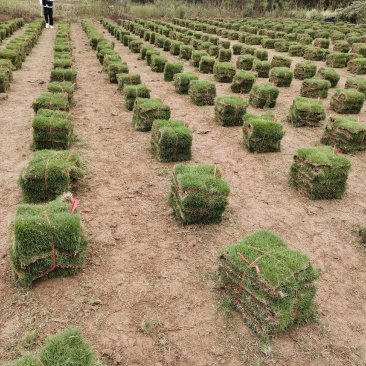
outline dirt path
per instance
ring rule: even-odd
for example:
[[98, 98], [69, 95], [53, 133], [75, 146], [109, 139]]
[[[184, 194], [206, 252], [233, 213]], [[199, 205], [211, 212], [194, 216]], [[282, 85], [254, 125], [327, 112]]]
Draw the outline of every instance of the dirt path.
[[[350, 157], [353, 169], [350, 175], [347, 195], [340, 201], [311, 201], [298, 195], [288, 184], [287, 174], [295, 148], [317, 144], [323, 129], [296, 129], [287, 124], [282, 153], [275, 154], [250, 154], [241, 145], [242, 132], [239, 127], [225, 128], [215, 125], [213, 107], [197, 107], [190, 102], [188, 97], [176, 94], [172, 84], [164, 82], [162, 74], [153, 73], [144, 62], [117, 41], [115, 49], [133, 72], [141, 74], [142, 82], [151, 87], [153, 97], [165, 98], [172, 110], [172, 118], [186, 119], [194, 132], [193, 161], [199, 163], [218, 163], [231, 188], [230, 206], [223, 222], [219, 225], [182, 227], [176, 223], [167, 200], [173, 164], [158, 163], [150, 152], [150, 133], [135, 132], [131, 124], [132, 112], [127, 111], [115, 85], [110, 84], [79, 24], [72, 24], [71, 38], [74, 42], [75, 65], [78, 70], [78, 88], [72, 110], [78, 140], [75, 145], [88, 166], [88, 176], [76, 195], [81, 201], [80, 209], [90, 240], [89, 258], [84, 272], [75, 277], [39, 282], [27, 293], [11, 282], [7, 254], [9, 224], [14, 215], [14, 206], [22, 201], [16, 183], [21, 167], [25, 165], [30, 155], [32, 101], [46, 86], [38, 81], [48, 81], [52, 63], [53, 33], [46, 30], [21, 70], [16, 72], [8, 100], [1, 102], [1, 111], [6, 120], [0, 124], [1, 174], [2, 218], [0, 248], [0, 291], [3, 296], [0, 302], [0, 324], [4, 325], [0, 337], [0, 361], [15, 357], [19, 351], [19, 337], [29, 330], [37, 329], [40, 335], [38, 342], [67, 325], [79, 327], [91, 342], [94, 349], [104, 356], [107, 362], [121, 360], [121, 365], [228, 365], [233, 366], [257, 364], [304, 365], [361, 365], [366, 329], [365, 313], [366, 277], [364, 266], [365, 254], [356, 244], [358, 226], [366, 221], [366, 205], [363, 199], [366, 152]], [[215, 251], [221, 246], [233, 243], [260, 227], [275, 231], [293, 247], [307, 253], [315, 265], [322, 268], [317, 299], [321, 315], [318, 323], [299, 328], [278, 337], [270, 348], [260, 344], [236, 314], [228, 319], [220, 309], [220, 294], [215, 288]], [[295, 81], [275, 111], [283, 122], [294, 94], [298, 94], [299, 84]], [[147, 320], [153, 324], [153, 330], [146, 336], [139, 327]], [[228, 94], [228, 84], [218, 84], [218, 95]], [[47, 67], [40, 69], [40, 59]], [[113, 40], [106, 31], [104, 37]]]

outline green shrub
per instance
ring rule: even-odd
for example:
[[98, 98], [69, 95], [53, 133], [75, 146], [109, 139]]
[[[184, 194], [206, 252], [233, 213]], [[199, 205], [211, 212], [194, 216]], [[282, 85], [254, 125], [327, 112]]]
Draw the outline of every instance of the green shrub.
[[151, 60], [151, 65], [150, 63], [151, 69], [152, 71], [157, 72], [164, 72], [165, 65], [168, 61], [164, 56], [156, 55], [152, 55]]

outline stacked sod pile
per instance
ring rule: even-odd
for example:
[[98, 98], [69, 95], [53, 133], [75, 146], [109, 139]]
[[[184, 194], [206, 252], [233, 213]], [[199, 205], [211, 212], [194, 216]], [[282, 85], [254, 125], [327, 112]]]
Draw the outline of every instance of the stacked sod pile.
[[338, 113], [347, 114], [359, 114], [363, 105], [365, 98], [364, 94], [353, 89], [336, 89], [336, 91], [332, 98], [330, 102], [330, 108], [334, 111]]
[[164, 80], [169, 82], [172, 81], [173, 81], [174, 75], [178, 73], [182, 73], [183, 69], [183, 64], [179, 62], [167, 62], [164, 67]]
[[257, 59], [254, 59], [252, 69], [252, 71], [256, 73], [257, 77], [264, 78], [268, 78], [269, 76], [269, 72], [271, 67], [271, 63], [268, 61], [261, 61]]
[[318, 71], [317, 76], [322, 79], [328, 80], [331, 84], [331, 87], [334, 88], [337, 86], [338, 82], [340, 79], [340, 75], [332, 68], [324, 67], [320, 67]]
[[214, 57], [208, 56], [202, 56], [199, 65], [199, 70], [201, 73], [212, 74], [214, 70], [214, 66], [216, 61]]
[[70, 107], [73, 103], [73, 97], [75, 89], [75, 85], [74, 83], [73, 85], [71, 81], [65, 81], [61, 82], [50, 82], [48, 85], [48, 91], [52, 93], [63, 93], [65, 97], [67, 95]]
[[281, 141], [285, 134], [285, 132], [282, 124], [276, 121], [272, 114], [268, 114], [260, 116], [258, 115], [246, 114], [243, 118], [243, 142], [245, 147], [251, 152], [265, 153], [270, 152], [277, 152], [281, 151]]
[[229, 83], [227, 82], [232, 82], [234, 76], [236, 72], [236, 69], [234, 65], [233, 65], [229, 62], [216, 62], [214, 66], [213, 71], [215, 79], [216, 80], [220, 82], [224, 82]]
[[136, 99], [139, 98], [150, 98], [150, 89], [146, 86], [143, 84], [140, 84], [136, 85], [125, 85], [123, 89], [123, 94], [125, 98], [125, 104], [127, 109], [129, 110], [133, 110], [135, 103]]
[[176, 92], [180, 94], [188, 94], [189, 90], [190, 82], [192, 80], [198, 80], [198, 76], [194, 73], [176, 73], [173, 78], [175, 89]]
[[192, 132], [184, 122], [179, 120], [163, 120], [159, 119], [154, 121], [152, 126], [151, 141], [151, 148], [158, 160], [164, 162], [168, 162], [187, 161], [191, 159]]
[[242, 119], [246, 112], [246, 110], [249, 104], [247, 100], [240, 98], [236, 96], [224, 96], [222, 97], [217, 97], [215, 100], [215, 119], [218, 124], [224, 126], [242, 126]]
[[303, 80], [315, 76], [317, 68], [316, 65], [308, 61], [303, 61], [305, 62], [300, 62], [295, 65], [294, 73], [294, 77], [297, 79]]
[[240, 55], [237, 59], [236, 65], [237, 69], [246, 70], [248, 71], [252, 69], [255, 58], [254, 56], [246, 54], [247, 55]]
[[325, 109], [322, 103], [315, 99], [302, 97], [295, 97], [294, 101], [290, 108], [290, 113], [288, 117], [288, 121], [298, 127], [303, 126], [309, 126], [313, 127], [320, 126], [320, 122], [326, 118]]
[[42, 92], [36, 99], [32, 104], [33, 110], [37, 113], [39, 109], [48, 109], [65, 111], [69, 111], [70, 107], [70, 103], [67, 92], [63, 93], [55, 92], [57, 93], [47, 92]]
[[330, 67], [337, 68], [341, 68], [346, 67], [347, 61], [347, 55], [346, 53], [338, 52], [333, 52], [326, 56], [326, 65]]
[[66, 112], [47, 109], [39, 109], [32, 122], [33, 132], [33, 140], [32, 147], [36, 150], [48, 149], [61, 150], [65, 150], [69, 148], [72, 141], [73, 125], [73, 119], [71, 115]]
[[350, 162], [343, 154], [337, 154], [333, 147], [327, 146], [322, 147], [317, 147], [303, 148], [299, 149], [294, 157], [294, 162], [290, 169], [290, 180], [293, 186], [311, 199], [341, 199], [345, 192], [348, 174], [351, 168]]
[[336, 145], [336, 147], [341, 149], [342, 152], [349, 153], [353, 153], [357, 151], [361, 151], [366, 149], [366, 124], [359, 122], [356, 118], [352, 117], [331, 117], [325, 127], [323, 135], [321, 139], [321, 143], [332, 146]]
[[124, 86], [129, 85], [137, 85], [141, 84], [141, 78], [139, 74], [121, 73], [116, 75], [118, 86], [118, 90], [123, 92]]
[[26, 203], [38, 203], [52, 200], [61, 194], [70, 190], [77, 180], [84, 177], [81, 160], [76, 152], [65, 150], [61, 151], [51, 150], [40, 150], [35, 152], [28, 165], [21, 172], [19, 180], [19, 184], [22, 190], [23, 198]]
[[279, 94], [279, 89], [270, 83], [265, 83], [263, 84], [258, 84], [254, 85], [249, 95], [249, 102], [253, 107], [258, 108], [275, 108], [277, 98]]
[[36, 351], [36, 355], [25, 355], [11, 364], [14, 366], [38, 366], [42, 365], [53, 366], [70, 365], [95, 366], [99, 365], [88, 343], [78, 329], [67, 328], [63, 332], [48, 338], [44, 346]]
[[168, 120], [170, 117], [170, 109], [169, 105], [163, 103], [163, 101], [159, 98], [153, 98], [149, 99], [145, 98], [137, 98], [133, 110], [133, 115], [132, 122], [136, 131], [150, 131], [152, 127], [153, 121], [157, 119], [163, 119]]
[[192, 102], [196, 105], [200, 106], [209, 105], [214, 105], [214, 100], [216, 96], [216, 87], [214, 82], [209, 81], [191, 80], [189, 85], [189, 89], [188, 93]]
[[228, 185], [221, 177], [220, 169], [213, 165], [176, 165], [174, 168], [171, 189], [169, 198], [175, 212], [176, 219], [185, 224], [204, 224], [220, 222], [228, 202], [228, 197], [230, 190]]
[[249, 93], [252, 88], [254, 84], [256, 79], [253, 73], [249, 71], [246, 71], [240, 70], [234, 75], [232, 83], [230, 87], [232, 92], [237, 93]]
[[84, 253], [87, 243], [79, 214], [70, 212], [71, 204], [58, 199], [45, 205], [17, 205], [15, 218], [12, 224], [11, 235], [10, 257], [12, 270], [14, 279], [22, 285], [27, 287], [31, 285], [33, 281], [43, 278], [73, 275], [79, 271], [85, 260]]
[[280, 87], [289, 87], [291, 83], [293, 78], [293, 74], [291, 70], [289, 68], [285, 67], [273, 67], [270, 71], [269, 77], [269, 81], [273, 83], [275, 86]]
[[353, 59], [348, 61], [347, 66], [348, 71], [354, 74], [363, 75], [361, 74], [366, 74], [366, 58], [355, 58]]
[[316, 292], [314, 282], [320, 274], [313, 268], [307, 255], [299, 251], [292, 249], [279, 237], [270, 231], [260, 230], [250, 235], [236, 244], [221, 248], [218, 254], [218, 271], [220, 288], [222, 288], [234, 307], [240, 312], [247, 323], [255, 332], [261, 335], [270, 335], [287, 330], [293, 326], [316, 320], [317, 314], [317, 308], [314, 299]]
[[315, 78], [305, 79], [303, 82], [301, 87], [300, 94], [302, 97], [315, 98], [327, 98], [328, 94], [328, 91], [331, 86], [331, 85], [330, 81], [313, 77]]
[[354, 89], [362, 93], [366, 96], [366, 82], [365, 78], [361, 77], [355, 77], [353, 78], [349, 78], [346, 80], [345, 87], [347, 89]]

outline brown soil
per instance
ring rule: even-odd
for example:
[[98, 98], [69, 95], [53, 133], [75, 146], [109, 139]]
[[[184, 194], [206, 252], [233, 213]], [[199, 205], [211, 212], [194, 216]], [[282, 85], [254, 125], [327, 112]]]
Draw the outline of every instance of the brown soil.
[[[358, 227], [366, 223], [366, 204], [364, 198], [366, 171], [366, 151], [351, 157], [352, 171], [349, 177], [347, 194], [342, 200], [326, 201], [312, 201], [299, 195], [288, 183], [288, 173], [296, 148], [319, 144], [322, 128], [294, 128], [285, 121], [294, 96], [299, 94], [302, 81], [294, 80], [290, 88], [282, 88], [277, 105], [273, 111], [286, 128], [281, 154], [250, 154], [241, 146], [242, 132], [240, 127], [222, 128], [214, 122], [214, 108], [193, 106], [188, 97], [176, 94], [172, 84], [164, 82], [162, 74], [152, 72], [146, 64], [117, 41], [115, 49], [127, 63], [131, 72], [140, 73], [143, 82], [151, 88], [153, 97], [164, 98], [171, 107], [173, 118], [186, 120], [194, 131], [193, 163], [219, 163], [224, 178], [231, 187], [229, 206], [222, 223], [208, 226], [181, 226], [174, 219], [167, 199], [173, 164], [158, 163], [150, 152], [150, 133], [135, 132], [131, 124], [132, 112], [127, 111], [115, 84], [110, 84], [79, 24], [72, 24], [71, 36], [74, 43], [75, 66], [78, 71], [78, 88], [72, 113], [75, 120], [77, 140], [75, 145], [88, 167], [88, 176], [75, 195], [81, 202], [79, 207], [90, 241], [87, 263], [82, 273], [74, 277], [41, 281], [26, 291], [14, 284], [11, 278], [8, 254], [8, 233], [16, 205], [22, 202], [17, 180], [22, 167], [26, 165], [32, 153], [30, 149], [33, 112], [30, 106], [37, 95], [46, 90], [53, 61], [53, 44], [56, 30], [45, 29], [38, 43], [19, 71], [15, 72], [8, 100], [1, 101], [0, 146], [1, 152], [0, 176], [1, 214], [0, 241], [0, 361], [12, 359], [42, 343], [46, 337], [68, 326], [79, 327], [91, 343], [94, 349], [108, 364], [135, 365], [256, 365], [265, 364], [288, 365], [365, 365], [366, 313], [366, 290], [365, 251], [358, 243]], [[308, 254], [314, 265], [322, 269], [316, 300], [320, 310], [319, 321], [290, 331], [276, 337], [271, 345], [265, 344], [252, 334], [235, 312], [229, 318], [215, 283], [215, 253], [220, 246], [231, 244], [260, 228], [272, 229], [292, 246]], [[23, 336], [36, 329], [40, 338], [27, 349]], [[229, 84], [217, 83], [218, 95], [230, 94]], [[143, 332], [140, 325], [148, 320], [154, 325], [151, 332]], [[348, 73], [342, 68], [340, 86], [344, 86]], [[328, 115], [335, 114], [329, 110], [329, 96], [325, 103]], [[96, 23], [107, 39], [114, 39]], [[213, 79], [211, 75], [199, 75], [200, 79]], [[247, 112], [264, 113], [251, 107]], [[163, 52], [171, 61], [178, 58]], [[185, 71], [193, 69], [185, 62]], [[366, 120], [364, 107], [360, 117]], [[294, 64], [302, 59], [293, 56]]]

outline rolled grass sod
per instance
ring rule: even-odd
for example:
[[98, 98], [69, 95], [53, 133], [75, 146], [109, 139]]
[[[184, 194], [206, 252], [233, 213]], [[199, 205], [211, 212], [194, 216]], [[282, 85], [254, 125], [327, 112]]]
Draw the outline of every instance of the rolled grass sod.
[[194, 50], [192, 46], [188, 45], [181, 45], [180, 48], [180, 55], [179, 53], [180, 58], [187, 60], [190, 60], [193, 50]]
[[172, 40], [174, 41], [171, 41], [170, 49], [170, 53], [173, 55], [177, 56], [180, 55], [180, 48], [183, 44], [184, 46], [183, 42]]
[[274, 55], [271, 61], [271, 68], [276, 67], [285, 67], [290, 68], [292, 63], [292, 59], [285, 57], [286, 56]]
[[230, 87], [232, 92], [237, 93], [249, 93], [251, 90], [254, 84], [256, 79], [253, 73], [249, 71], [246, 71], [240, 70], [238, 71], [237, 71], [233, 78], [233, 79], [232, 83]]
[[289, 87], [291, 84], [293, 77], [293, 72], [287, 67], [273, 67], [275, 68], [271, 68], [269, 75], [269, 81], [273, 83], [275, 86], [280, 87]]
[[269, 72], [271, 68], [271, 63], [268, 61], [261, 61], [257, 59], [254, 59], [253, 63], [252, 70], [259, 78], [268, 78], [269, 76]]
[[74, 84], [76, 84], [77, 72], [76, 70], [64, 69], [52, 69], [51, 72], [51, 76], [50, 81], [70, 81]]
[[317, 68], [316, 65], [308, 61], [303, 61], [305, 62], [300, 62], [295, 65], [294, 73], [294, 77], [297, 79], [302, 80], [314, 77], [316, 73]]
[[23, 199], [27, 203], [36, 203], [49, 201], [54, 199], [61, 194], [70, 190], [77, 180], [84, 177], [81, 161], [78, 154], [72, 151], [39, 150], [35, 152], [28, 165], [21, 172], [20, 177], [18, 182], [22, 190]]
[[32, 107], [36, 113], [40, 109], [48, 109], [65, 111], [69, 111], [70, 105], [67, 92], [63, 93], [60, 93], [42, 92], [36, 99], [32, 104]]
[[214, 82], [203, 80], [204, 81], [196, 80], [191, 80], [189, 86], [188, 93], [192, 102], [196, 105], [200, 106], [209, 105], [214, 105], [214, 100], [216, 96], [216, 87]]
[[347, 157], [342, 154], [335, 154], [332, 146], [323, 146], [321, 147], [314, 147], [298, 149], [294, 157], [294, 162], [290, 169], [290, 182], [297, 190], [311, 199], [315, 200], [322, 199], [341, 199], [346, 191], [348, 174], [351, 168], [351, 164]]
[[316, 288], [314, 282], [319, 276], [319, 271], [313, 268], [307, 255], [299, 251], [292, 249], [277, 235], [267, 230], [259, 230], [236, 243], [219, 249], [218, 254], [218, 280], [220, 289], [222, 289], [232, 305], [240, 313], [248, 326], [261, 336], [270, 336], [287, 330], [295, 326], [315, 320], [318, 313], [314, 300], [316, 293]]
[[9, 90], [10, 86], [10, 74], [8, 71], [8, 69], [2, 68], [0, 68], [0, 93], [5, 93]]
[[0, 59], [12, 61], [11, 62], [15, 70], [17, 70], [21, 69], [22, 65], [22, 59], [21, 54], [18, 53], [20, 52], [14, 51], [6, 48], [2, 50], [0, 50]]
[[240, 55], [241, 53], [241, 49], [242, 51], [243, 44], [239, 43], [238, 43], [236, 44], [235, 44], [232, 46], [233, 50], [233, 55]]
[[288, 52], [290, 46], [290, 42], [286, 40], [278, 40], [274, 43], [275, 49], [278, 52]]
[[347, 41], [343, 40], [339, 40], [335, 42], [334, 41], [333, 51], [338, 52], [348, 53], [350, 49], [350, 45]]
[[141, 84], [141, 79], [140, 74], [121, 73], [116, 75], [118, 85], [118, 89], [119, 91], [123, 91], [124, 86], [129, 85], [137, 85]]
[[146, 55], [148, 50], [154, 50], [154, 48], [150, 45], [142, 45], [140, 49], [140, 56], [141, 60], [145, 60], [146, 59]]
[[109, 79], [110, 82], [116, 84], [118, 83], [117, 78], [117, 74], [124, 73], [128, 74], [127, 73], [129, 72], [129, 69], [127, 65], [121, 62], [113, 62], [115, 63], [110, 63], [107, 68], [107, 72]]
[[218, 124], [222, 126], [241, 126], [242, 124], [243, 116], [245, 115], [249, 102], [244, 99], [234, 95], [214, 98], [215, 100], [215, 119]]
[[100, 365], [96, 360], [89, 344], [78, 329], [67, 328], [62, 332], [48, 338], [43, 346], [36, 351], [37, 356], [32, 354], [23, 356], [17, 360], [11, 365], [16, 366], [39, 366], [43, 364], [49, 366], [71, 365], [78, 366], [95, 366]]
[[267, 50], [257, 49], [256, 50], [254, 53], [254, 57], [255, 57], [262, 61], [268, 61], [268, 52]]
[[330, 109], [338, 113], [345, 114], [359, 114], [363, 105], [365, 98], [364, 94], [353, 89], [336, 89], [336, 91], [332, 98], [330, 102]]
[[125, 105], [128, 110], [133, 110], [135, 103], [136, 99], [139, 98], [150, 98], [150, 90], [146, 85], [142, 84], [137, 84], [139, 85], [125, 85], [123, 89], [123, 93], [125, 98]]
[[347, 66], [347, 70], [353, 74], [362, 75], [366, 74], [366, 58], [355, 58], [353, 59], [348, 61]]
[[236, 69], [234, 65], [233, 65], [229, 62], [216, 62], [213, 69], [214, 76], [216, 81], [221, 82], [223, 82], [227, 83], [232, 82], [234, 76], [236, 72]]
[[6, 74], [8, 74], [9, 81], [12, 82], [13, 80], [13, 73], [14, 67], [11, 61], [9, 60], [4, 59], [0, 59], [0, 70], [5, 71]]
[[174, 75], [178, 73], [182, 73], [183, 71], [183, 64], [179, 62], [167, 62], [164, 67], [164, 80], [168, 82], [173, 81]]
[[75, 89], [75, 85], [70, 81], [64, 81], [62, 82], [52, 82], [48, 83], [48, 91], [52, 93], [67, 93], [69, 102], [71, 106], [73, 102], [73, 96]]
[[32, 148], [35, 150], [41, 150], [45, 149], [54, 150], [65, 150], [69, 148], [72, 141], [73, 131], [73, 119], [71, 115], [66, 112], [55, 110], [43, 109], [39, 109], [32, 122], [33, 134], [33, 139]]
[[221, 177], [221, 172], [219, 168], [213, 165], [180, 165], [174, 166], [173, 175], [169, 199], [173, 207], [175, 213], [176, 219], [184, 224], [203, 224], [216, 223], [222, 221], [222, 216], [228, 203], [228, 197], [230, 190], [228, 185]]
[[229, 49], [222, 48], [219, 50], [218, 57], [218, 61], [221, 62], [230, 62], [232, 57], [232, 51]]
[[320, 67], [316, 76], [322, 79], [327, 80], [331, 83], [331, 88], [335, 88], [337, 85], [340, 79], [340, 75], [332, 68], [326, 67]]
[[251, 152], [265, 153], [270, 152], [277, 152], [281, 151], [281, 141], [285, 134], [285, 132], [282, 124], [275, 121], [274, 115], [268, 114], [262, 116], [250, 114], [246, 114], [243, 118], [243, 142], [245, 147]]
[[208, 56], [202, 56], [199, 65], [199, 71], [202, 73], [208, 74], [212, 74], [214, 70], [214, 67], [216, 60], [214, 57]]
[[256, 49], [257, 48], [247, 45], [243, 45], [241, 51], [241, 55], [251, 55], [253, 56]]
[[321, 47], [319, 48], [329, 49], [330, 44], [330, 40], [326, 38], [315, 38], [313, 43], [315, 47]]
[[310, 46], [306, 46], [305, 48], [304, 46], [304, 55], [303, 57], [307, 60], [317, 61], [321, 61], [325, 59], [325, 54], [326, 56], [325, 50], [319, 47]]
[[151, 60], [151, 65], [150, 63], [151, 70], [155, 72], [159, 72], [163, 73], [165, 65], [168, 61], [164, 56], [156, 55], [152, 55]]
[[200, 50], [193, 50], [191, 55], [190, 64], [194, 67], [199, 67], [199, 63], [201, 59], [202, 56], [208, 56], [208, 54], [206, 51]]
[[36, 280], [54, 277], [63, 277], [76, 274], [82, 267], [85, 261], [85, 257], [84, 252], [87, 245], [87, 241], [78, 212], [70, 213], [71, 206], [71, 202], [63, 202], [61, 198], [44, 205], [19, 205], [16, 209], [16, 215], [11, 228], [10, 262], [14, 280], [25, 287], [29, 287]]
[[289, 47], [288, 52], [290, 57], [296, 56], [299, 57], [303, 56], [304, 48], [304, 46], [300, 43], [293, 43], [289, 45]]
[[364, 94], [366, 98], [366, 79], [362, 77], [354, 77], [352, 78], [348, 78], [346, 81], [345, 85], [345, 89], [354, 89]]
[[302, 97], [295, 97], [294, 101], [290, 108], [290, 113], [288, 117], [288, 121], [294, 125], [298, 127], [305, 126], [312, 127], [316, 127], [320, 126], [321, 121], [325, 119], [326, 117], [325, 109], [323, 103], [315, 99]]
[[302, 84], [300, 92], [301, 97], [316, 98], [327, 98], [328, 94], [328, 91], [331, 86], [331, 85], [330, 81], [318, 78], [314, 77], [316, 78], [305, 79]]
[[249, 101], [250, 105], [256, 108], [274, 108], [276, 104], [277, 98], [279, 94], [279, 89], [270, 83], [265, 83], [263, 84], [255, 84], [252, 89], [249, 95]]
[[254, 61], [256, 59], [254, 56], [250, 55], [246, 54], [248, 55], [240, 55], [237, 59], [236, 65], [237, 69], [245, 70], [247, 71], [252, 70]]
[[145, 132], [150, 131], [152, 127], [153, 121], [159, 119], [163, 119], [167, 120], [170, 119], [170, 109], [169, 105], [163, 103], [163, 101], [159, 98], [137, 98], [133, 109], [133, 113], [132, 122], [135, 130]]
[[354, 117], [330, 117], [325, 127], [323, 135], [321, 139], [321, 143], [325, 145], [335, 146], [345, 153], [354, 153], [357, 151], [361, 151], [366, 150], [366, 124], [359, 121]]
[[188, 73], [179, 73], [175, 74], [173, 79], [174, 81], [175, 91], [179, 94], [188, 94], [189, 90], [190, 81], [193, 80], [198, 80], [198, 76], [195, 73], [192, 72]]
[[158, 160], [164, 162], [174, 162], [191, 160], [192, 132], [187, 125], [186, 126], [184, 121], [176, 120], [154, 120], [152, 127], [151, 140], [151, 148]]
[[152, 56], [156, 55], [160, 55], [160, 51], [156, 49], [148, 49], [146, 52], [146, 61], [148, 66], [151, 66], [151, 62]]
[[342, 68], [346, 67], [347, 63], [347, 55], [346, 53], [338, 52], [332, 52], [326, 56], [326, 65], [330, 67], [337, 68]]
[[364, 57], [366, 57], [366, 44], [364, 43], [354, 43], [352, 46], [352, 52], [362, 55]]

